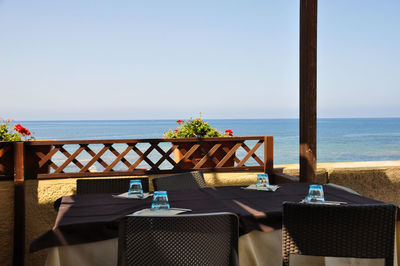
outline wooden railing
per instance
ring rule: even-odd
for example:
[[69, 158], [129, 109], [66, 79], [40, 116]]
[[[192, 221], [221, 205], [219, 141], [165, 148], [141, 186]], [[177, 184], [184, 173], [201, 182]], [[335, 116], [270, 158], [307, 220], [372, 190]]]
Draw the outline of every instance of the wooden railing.
[[[201, 170], [205, 172], [216, 171], [241, 171], [248, 170], [272, 172], [273, 168], [273, 136], [252, 136], [246, 137], [198, 138], [180, 139], [139, 139], [117, 140], [84, 140], [62, 141], [32, 141], [24, 142], [24, 149], [22, 153], [25, 158], [25, 178], [32, 179], [108, 176], [121, 176], [171, 173], [187, 171], [191, 169]], [[9, 165], [0, 166], [0, 174], [4, 177], [11, 177], [13, 170], [12, 160], [13, 146], [4, 144], [3, 162], [7, 162]], [[10, 158], [6, 158], [7, 153]]]

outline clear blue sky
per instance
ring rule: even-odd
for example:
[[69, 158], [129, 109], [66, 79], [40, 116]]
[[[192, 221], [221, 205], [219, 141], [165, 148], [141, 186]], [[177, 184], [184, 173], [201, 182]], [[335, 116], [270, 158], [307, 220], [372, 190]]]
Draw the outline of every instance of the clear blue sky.
[[[74, 0], [64, 1], [0, 0], [0, 86], [1, 92], [0, 117], [22, 120], [71, 119], [151, 119], [188, 118], [202, 112], [205, 118], [297, 118], [298, 114], [299, 1], [266, 1], [198, 0], [94, 1]], [[318, 117], [400, 117], [400, 0], [319, 0], [318, 29]]]

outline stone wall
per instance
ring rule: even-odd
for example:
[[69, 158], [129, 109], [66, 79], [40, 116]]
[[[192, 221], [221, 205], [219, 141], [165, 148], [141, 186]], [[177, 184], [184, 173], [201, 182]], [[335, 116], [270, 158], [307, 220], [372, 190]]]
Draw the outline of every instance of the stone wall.
[[[400, 205], [400, 161], [394, 162], [375, 162], [318, 164], [317, 178], [315, 182], [322, 183], [330, 182], [349, 187], [363, 195], [375, 199]], [[55, 221], [56, 213], [53, 207], [53, 202], [61, 196], [74, 194], [76, 190], [76, 179], [72, 178], [70, 179], [39, 180], [27, 180], [25, 189], [26, 193], [26, 248], [25, 265], [43, 265], [48, 251], [44, 250], [29, 255], [28, 250], [29, 245], [32, 240], [53, 227]], [[13, 183], [10, 181], [0, 181], [0, 226], [0, 265], [11, 265], [12, 260], [13, 214]], [[246, 185], [255, 183], [257, 173], [251, 172], [241, 172], [237, 173], [208, 173], [204, 175], [208, 186], [240, 185]], [[275, 170], [291, 175], [298, 176], [299, 170], [297, 165], [277, 165]], [[160, 176], [161, 175], [153, 175], [150, 179]]]

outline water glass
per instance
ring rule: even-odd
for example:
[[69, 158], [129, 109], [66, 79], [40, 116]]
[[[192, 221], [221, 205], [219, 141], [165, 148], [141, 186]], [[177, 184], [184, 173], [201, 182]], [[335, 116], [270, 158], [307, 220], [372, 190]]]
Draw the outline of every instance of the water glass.
[[322, 185], [310, 185], [308, 194], [307, 199], [307, 201], [312, 202], [325, 202], [323, 189]]
[[269, 181], [268, 174], [258, 174], [257, 178], [256, 187], [268, 187], [269, 185]]
[[140, 180], [130, 180], [129, 191], [128, 189], [128, 194], [141, 194], [143, 193], [142, 184]]
[[170, 207], [168, 200], [167, 192], [165, 191], [155, 191], [153, 195], [153, 199], [151, 208], [152, 210], [165, 209], [169, 209]]

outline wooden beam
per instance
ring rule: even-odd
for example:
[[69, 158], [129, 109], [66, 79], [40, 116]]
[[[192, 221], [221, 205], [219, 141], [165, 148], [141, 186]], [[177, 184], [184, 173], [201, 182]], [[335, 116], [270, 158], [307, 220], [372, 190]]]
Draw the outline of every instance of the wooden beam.
[[273, 136], [265, 136], [264, 139], [264, 172], [270, 174], [274, 172], [273, 151], [274, 151], [273, 142]]
[[25, 243], [25, 202], [24, 179], [24, 142], [13, 142], [14, 156], [14, 231], [13, 254], [13, 265], [15, 266], [24, 265]]
[[317, 6], [318, 0], [300, 0], [300, 87], [300, 182], [312, 182], [315, 180], [317, 156], [317, 68]]

